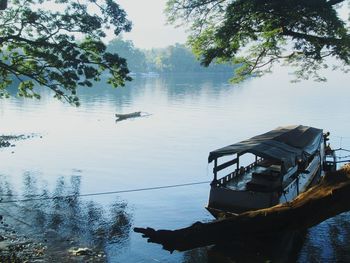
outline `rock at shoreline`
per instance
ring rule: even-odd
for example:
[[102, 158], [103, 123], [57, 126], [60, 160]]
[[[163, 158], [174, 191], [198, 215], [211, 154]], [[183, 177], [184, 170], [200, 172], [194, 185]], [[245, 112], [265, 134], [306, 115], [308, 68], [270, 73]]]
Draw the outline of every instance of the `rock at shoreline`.
[[25, 237], [20, 235], [16, 235], [14, 230], [9, 227], [2, 226], [0, 229], [0, 234], [1, 238], [0, 245], [0, 262], [44, 262], [44, 256], [46, 247], [41, 244], [35, 242]]

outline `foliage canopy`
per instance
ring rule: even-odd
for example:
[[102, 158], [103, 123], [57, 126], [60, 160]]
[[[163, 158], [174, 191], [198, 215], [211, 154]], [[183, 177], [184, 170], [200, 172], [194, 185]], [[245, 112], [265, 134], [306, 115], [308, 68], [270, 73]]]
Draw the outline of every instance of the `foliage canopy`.
[[140, 49], [136, 48], [131, 40], [122, 40], [122, 38], [117, 38], [110, 41], [107, 46], [107, 51], [114, 53], [114, 52], [120, 55], [126, 59], [128, 64], [128, 67], [131, 72], [142, 72], [146, 71], [146, 59], [144, 54]]
[[110, 41], [107, 45], [107, 51], [116, 53], [125, 58], [128, 63], [128, 67], [133, 74], [142, 73], [157, 73], [161, 74], [166, 73], [174, 74], [181, 73], [189, 74], [196, 73], [233, 73], [233, 68], [231, 65], [217, 64], [210, 65], [209, 67], [202, 67], [190, 49], [185, 45], [176, 43], [175, 45], [168, 46], [164, 48], [154, 48], [150, 50], [147, 50], [136, 48], [131, 40], [124, 40], [119, 37]]
[[326, 80], [320, 74], [320, 69], [328, 67], [328, 57], [336, 58], [340, 64], [333, 67], [346, 70], [350, 63], [350, 44], [349, 25], [339, 11], [342, 7], [342, 3], [347, 4], [345, 0], [167, 0], [167, 12], [169, 21], [173, 23], [190, 25], [190, 33], [189, 42], [196, 54], [200, 59], [203, 65], [207, 66], [214, 61], [228, 61], [240, 65], [233, 80], [239, 81], [252, 74], [259, 76], [271, 70], [272, 65], [278, 62], [282, 62], [296, 67], [295, 73], [298, 79], [302, 78], [307, 79], [311, 77], [317, 80]]
[[107, 30], [114, 30], [114, 34], [118, 35], [123, 31], [131, 31], [131, 22], [127, 20], [125, 11], [112, 0], [11, 0], [5, 10], [0, 11], [0, 97], [8, 96], [7, 89], [16, 78], [18, 83], [18, 95], [26, 97], [41, 97], [34, 88], [36, 84], [49, 88], [54, 91], [56, 97], [65, 99], [71, 103], [78, 105], [77, 86], [91, 86], [93, 81], [98, 81], [103, 72], [109, 71], [108, 83], [114, 86], [124, 85], [125, 81], [132, 79], [128, 75], [129, 71], [125, 60], [117, 55], [106, 51], [106, 47], [102, 40], [106, 35]]
[[177, 43], [174, 45], [172, 45], [165, 48], [157, 49], [153, 49], [146, 52], [146, 57], [148, 61], [148, 66], [150, 70], [160, 73], [167, 73], [174, 74], [179, 73], [183, 74], [202, 73], [232, 73], [234, 69], [231, 65], [221, 64], [220, 65], [216, 64], [210, 65], [207, 67], [202, 67], [196, 58], [191, 50], [186, 45]]

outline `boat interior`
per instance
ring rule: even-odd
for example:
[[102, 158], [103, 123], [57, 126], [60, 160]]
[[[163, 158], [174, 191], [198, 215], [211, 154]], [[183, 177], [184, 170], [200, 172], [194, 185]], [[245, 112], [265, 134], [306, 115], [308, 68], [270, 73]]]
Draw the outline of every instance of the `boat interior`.
[[[212, 182], [218, 186], [225, 187], [232, 190], [238, 190], [242, 191], [246, 190], [253, 191], [273, 191], [275, 188], [280, 187], [283, 179], [281, 171], [281, 162], [262, 158], [255, 156], [256, 161], [250, 164], [246, 167], [242, 166], [239, 169], [236, 165], [234, 171]], [[226, 164], [239, 164], [239, 159], [237, 158], [217, 166], [216, 169], [214, 166], [214, 173], [218, 173], [222, 169], [227, 168]]]

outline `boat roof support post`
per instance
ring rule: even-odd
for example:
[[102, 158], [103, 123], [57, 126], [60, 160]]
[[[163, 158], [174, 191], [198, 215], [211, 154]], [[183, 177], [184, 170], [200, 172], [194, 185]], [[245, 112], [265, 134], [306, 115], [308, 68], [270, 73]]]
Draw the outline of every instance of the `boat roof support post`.
[[217, 166], [217, 158], [215, 158], [214, 163], [214, 170], [213, 168], [214, 177], [213, 182], [216, 182], [217, 180], [217, 168], [216, 170]]
[[285, 164], [282, 160], [281, 162], [281, 171], [283, 174], [287, 172], [287, 170], [285, 166]]
[[237, 155], [237, 168], [236, 168], [238, 172], [239, 168], [239, 158], [240, 156], [238, 152]]

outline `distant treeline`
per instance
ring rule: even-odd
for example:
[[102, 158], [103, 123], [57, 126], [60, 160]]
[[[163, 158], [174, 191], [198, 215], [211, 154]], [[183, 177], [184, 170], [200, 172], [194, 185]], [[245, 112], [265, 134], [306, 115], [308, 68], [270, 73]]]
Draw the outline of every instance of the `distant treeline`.
[[164, 73], [185, 73], [192, 72], [215, 73], [226, 73], [224, 72], [232, 73], [234, 69], [232, 65], [222, 64], [214, 64], [207, 67], [201, 66], [199, 62], [189, 48], [182, 44], [177, 44], [163, 48], [159, 48], [148, 50], [137, 49], [131, 40], [114, 39], [108, 44], [107, 48], [109, 52], [116, 53], [127, 60], [128, 67], [132, 73], [145, 73], [149, 72]]

